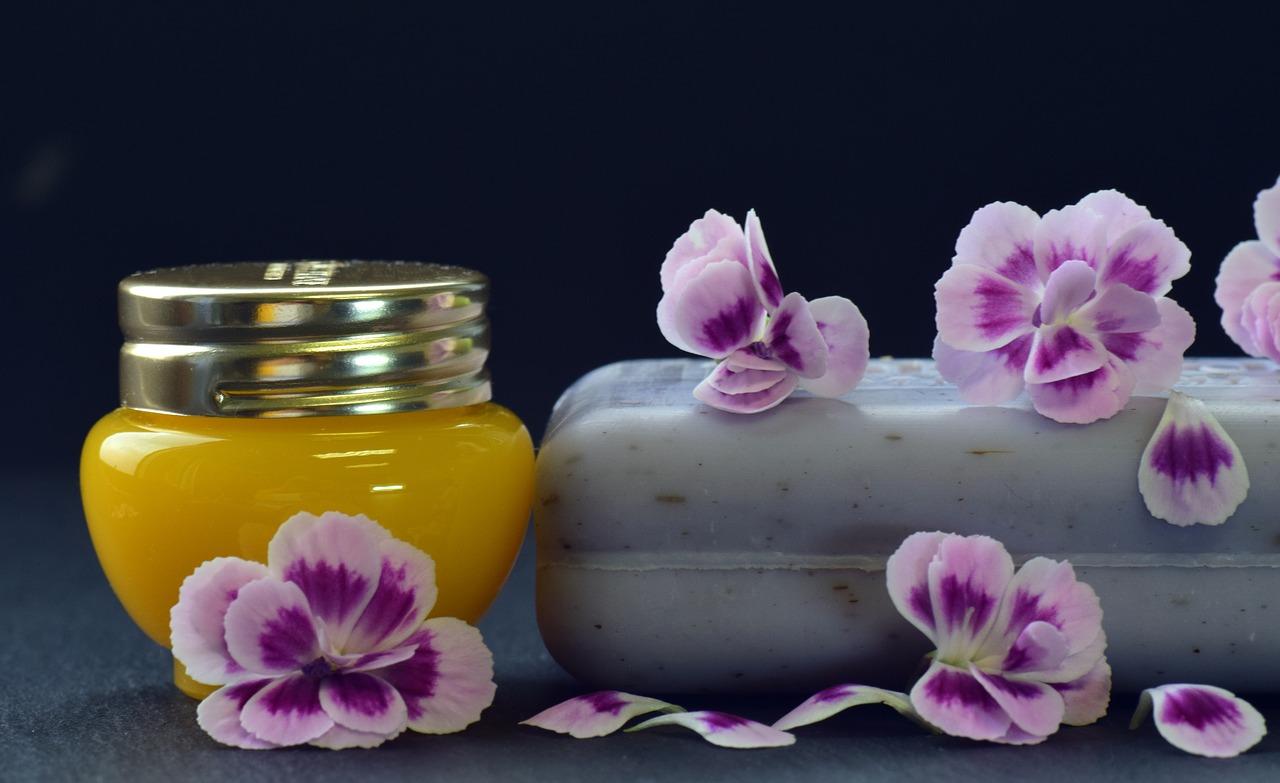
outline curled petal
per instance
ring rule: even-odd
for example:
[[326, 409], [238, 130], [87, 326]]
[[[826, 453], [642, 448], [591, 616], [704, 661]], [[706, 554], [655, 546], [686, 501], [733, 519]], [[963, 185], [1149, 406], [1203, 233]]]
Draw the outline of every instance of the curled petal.
[[344, 650], [351, 632], [377, 588], [382, 569], [379, 543], [391, 538], [389, 532], [363, 515], [352, 516], [329, 511], [319, 517], [301, 512], [285, 522], [271, 541], [268, 548], [268, 566], [275, 577], [297, 585], [305, 596], [316, 619], [323, 625], [328, 642], [338, 651]]
[[862, 379], [869, 361], [869, 333], [866, 320], [852, 301], [842, 297], [824, 297], [809, 303], [810, 310], [828, 350], [826, 374], [816, 378], [800, 378], [800, 387], [813, 394], [824, 397], [839, 397], [853, 390]]
[[766, 243], [760, 221], [755, 211], [751, 210], [747, 214], [745, 229], [748, 264], [760, 299], [771, 313], [778, 308], [783, 299], [783, 291]]
[[317, 627], [306, 598], [296, 583], [262, 579], [243, 586], [226, 612], [225, 627], [227, 647], [230, 654], [244, 669], [257, 674], [285, 675], [299, 670], [322, 658], [323, 652]]
[[910, 695], [912, 704], [924, 720], [950, 735], [980, 740], [998, 741], [1006, 736], [1013, 724], [1009, 716], [969, 670], [944, 664], [935, 660], [925, 674], [914, 686]]
[[601, 691], [573, 698], [547, 709], [520, 723], [570, 735], [576, 738], [587, 738], [603, 736], [613, 733], [634, 717], [656, 711], [669, 712], [681, 712], [682, 708], [668, 702], [618, 691]]
[[1100, 288], [1121, 283], [1143, 293], [1158, 297], [1168, 293], [1172, 286], [1172, 281], [1185, 275], [1190, 269], [1190, 251], [1162, 221], [1153, 219], [1138, 223], [1111, 242], [1100, 270]]
[[1249, 323], [1242, 318], [1242, 309], [1247, 298], [1261, 285], [1280, 279], [1280, 257], [1259, 241], [1251, 240], [1237, 245], [1223, 260], [1216, 280], [1215, 301], [1223, 310], [1221, 323], [1228, 336], [1247, 354], [1258, 357], [1266, 355], [1258, 346]]
[[757, 722], [720, 712], [702, 711], [698, 712], [681, 712], [656, 716], [635, 726], [627, 731], [641, 730], [657, 726], [674, 725], [691, 729], [711, 743], [723, 747], [744, 749], [788, 746], [795, 743], [794, 735]]
[[1088, 725], [1102, 718], [1107, 713], [1111, 690], [1111, 669], [1105, 658], [1101, 658], [1090, 671], [1083, 676], [1066, 683], [1050, 683], [1063, 697], [1065, 710], [1062, 722], [1068, 725], [1079, 726]]
[[953, 348], [970, 351], [987, 351], [1002, 347], [1033, 330], [1033, 317], [1040, 299], [1033, 290], [987, 269], [974, 265], [956, 265], [947, 270], [935, 285], [935, 298], [937, 306], [936, 323], [940, 340]]
[[[1050, 682], [1075, 680], [1093, 668], [1105, 651], [1105, 639], [1102, 635], [1102, 609], [1097, 595], [1090, 586], [1076, 580], [1074, 570], [1069, 562], [1037, 557], [1026, 562], [1010, 581], [996, 624], [996, 632], [986, 649], [1004, 658], [998, 667], [1003, 671]], [[1059, 639], [1051, 638], [1050, 629], [1057, 632]], [[1101, 636], [1104, 641], [1102, 646], [1095, 644]]]
[[812, 696], [773, 724], [773, 728], [787, 731], [824, 720], [851, 707], [869, 704], [887, 704], [901, 714], [918, 721], [923, 721], [913, 707], [907, 694], [854, 684], [844, 684], [825, 689]]
[[1059, 668], [1069, 655], [1069, 647], [1067, 637], [1052, 624], [1044, 621], [1035, 621], [1023, 628], [1001, 663], [1000, 669], [1009, 674], [1021, 674], [1027, 672], [1053, 671]]
[[[773, 408], [793, 392], [799, 381], [793, 373], [785, 371], [774, 371], [773, 384], [756, 391], [746, 391], [739, 393], [727, 393], [718, 388], [722, 384], [731, 389], [735, 384], [732, 379], [733, 371], [722, 364], [713, 370], [712, 374], [695, 388], [693, 394], [696, 399], [715, 408], [734, 413], [757, 413]], [[754, 382], [765, 378], [765, 376], [753, 376]]]
[[818, 378], [827, 373], [828, 348], [808, 303], [799, 293], [792, 293], [783, 298], [769, 321], [765, 341], [771, 355], [802, 378]]
[[1094, 299], [1081, 307], [1077, 315], [1077, 322], [1096, 333], [1127, 333], [1142, 332], [1156, 328], [1162, 322], [1156, 299], [1124, 285], [1114, 285], [1105, 289]]
[[260, 679], [224, 686], [203, 699], [197, 706], [197, 724], [216, 741], [236, 747], [248, 749], [267, 749], [279, 746], [275, 743], [266, 741], [245, 729], [241, 722], [241, 714], [247, 701], [274, 680]]
[[1195, 338], [1196, 328], [1194, 320], [1186, 310], [1170, 299], [1161, 298], [1154, 301], [1160, 320], [1157, 326], [1146, 331], [1125, 333], [1117, 332], [1100, 334], [1100, 340], [1112, 355], [1123, 362], [1133, 376], [1135, 393], [1154, 394], [1163, 392], [1177, 382], [1182, 366], [1184, 354]]
[[1208, 685], [1172, 684], [1144, 690], [1129, 728], [1136, 728], [1151, 711], [1158, 731], [1172, 745], [1189, 753], [1210, 757], [1233, 757], [1256, 745], [1266, 733], [1265, 719], [1253, 706], [1226, 690]]
[[939, 532], [917, 532], [907, 537], [899, 547], [888, 559], [886, 565], [886, 581], [891, 600], [898, 612], [936, 644], [938, 640], [935, 612], [929, 586], [929, 566], [937, 556], [941, 544], [950, 534]]
[[660, 273], [663, 292], [668, 292], [677, 287], [676, 278], [678, 273], [695, 263], [722, 260], [738, 260], [746, 266], [746, 249], [743, 231], [737, 222], [712, 208], [701, 218], [693, 222], [686, 233], [676, 240], [663, 262]]
[[1041, 384], [1052, 383], [1094, 372], [1103, 366], [1109, 359], [1108, 352], [1099, 340], [1065, 323], [1040, 327], [1035, 333], [1024, 375], [1027, 384]]
[[246, 730], [264, 741], [285, 746], [311, 742], [333, 727], [334, 722], [321, 705], [319, 694], [321, 680], [302, 674], [296, 674], [274, 680], [259, 690], [246, 700], [241, 712], [241, 723]]
[[1106, 253], [1108, 220], [1090, 208], [1074, 205], [1046, 213], [1035, 229], [1035, 258], [1041, 279], [1047, 280], [1052, 273], [1069, 260], [1081, 261], [1097, 271]]
[[1250, 485], [1248, 472], [1239, 449], [1201, 401], [1172, 390], [1164, 414], [1142, 456], [1139, 472], [1139, 488], [1149, 511], [1156, 517], [1180, 526], [1195, 524], [1217, 525], [1225, 521], [1245, 498]]
[[712, 358], [723, 358], [752, 342], [762, 326], [766, 313], [756, 294], [750, 274], [742, 265], [732, 261], [719, 261], [709, 265], [681, 291], [672, 316], [675, 330], [682, 342], [694, 353]]
[[456, 618], [439, 617], [427, 620], [421, 629], [406, 640], [406, 645], [416, 645], [414, 657], [380, 670], [379, 675], [397, 690], [406, 703], [409, 728], [421, 733], [440, 734], [459, 731], [478, 720], [481, 714], [492, 702], [496, 689], [493, 679], [493, 659], [478, 630]]
[[1033, 405], [1037, 412], [1062, 423], [1085, 424], [1112, 416], [1119, 412], [1129, 400], [1135, 384], [1133, 374], [1126, 365], [1112, 358], [1097, 370], [1051, 383], [1027, 385]]
[[1078, 259], [1065, 262], [1051, 273], [1046, 283], [1040, 307], [1040, 320], [1045, 324], [1055, 324], [1063, 322], [1094, 295], [1097, 276], [1093, 268]]
[[244, 585], [267, 576], [267, 568], [262, 564], [237, 558], [217, 558], [203, 564], [184, 580], [179, 592], [179, 599], [171, 611], [171, 643], [174, 655], [186, 668], [188, 675], [197, 681], [209, 684], [225, 684], [245, 670], [229, 655], [225, 639], [224, 621], [228, 607]]
[[784, 369], [756, 369], [744, 368], [734, 363], [731, 358], [716, 366], [705, 381], [714, 390], [725, 395], [748, 395], [768, 390], [786, 379], [790, 373]]
[[1013, 400], [1026, 389], [1024, 374], [1034, 338], [1033, 334], [1027, 334], [998, 349], [984, 352], [964, 351], [952, 348], [939, 340], [935, 340], [933, 354], [937, 368], [942, 377], [955, 384], [962, 400], [970, 404], [997, 405]]
[[1024, 205], [1008, 202], [999, 202], [986, 205], [975, 212], [969, 224], [962, 229], [957, 239], [953, 265], [974, 265], [988, 269], [1009, 280], [1028, 288], [1036, 288], [1041, 282], [1036, 266], [1034, 254], [1034, 231], [1041, 217]]

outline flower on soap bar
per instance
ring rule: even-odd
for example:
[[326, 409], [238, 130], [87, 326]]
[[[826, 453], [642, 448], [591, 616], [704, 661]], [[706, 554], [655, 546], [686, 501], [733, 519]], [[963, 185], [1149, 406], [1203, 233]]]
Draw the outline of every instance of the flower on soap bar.
[[1170, 387], [1178, 379], [1183, 355], [1195, 336], [1194, 320], [1182, 307], [1166, 297], [1173, 281], [1188, 272], [1190, 252], [1164, 223], [1151, 217], [1146, 209], [1114, 190], [1093, 193], [1073, 205], [1041, 215], [1016, 203], [993, 203], [977, 211], [958, 237], [952, 265], [935, 285], [937, 336], [933, 353], [942, 376], [957, 385], [962, 399], [975, 404], [1002, 404], [1027, 390], [1035, 410], [1064, 423], [1086, 423], [1110, 417], [1122, 409], [1132, 393], [1158, 393]]
[[1040, 557], [1031, 559], [1015, 573], [1012, 558], [1000, 543], [988, 537], [916, 532], [888, 560], [885, 577], [895, 608], [937, 645], [928, 669], [910, 691], [910, 703], [924, 721], [951, 735], [1012, 744], [1039, 743], [1063, 724], [1084, 725], [1104, 716], [1109, 701], [1110, 669], [1104, 654], [1106, 643], [1099, 600], [1090, 586], [1077, 582], [1071, 564]]
[[1129, 726], [1136, 729], [1154, 708], [1154, 720], [1160, 735], [1177, 748], [1196, 755], [1221, 758], [1236, 756], [1259, 742], [1266, 733], [1265, 719], [1252, 705], [1228, 691], [1213, 686], [1186, 684], [1172, 684], [1144, 690]]
[[853, 389], [861, 379], [869, 360], [868, 325], [858, 309], [848, 298], [830, 297], [809, 301], [797, 293], [784, 294], [755, 212], [748, 212], [745, 230], [733, 219], [709, 209], [670, 249], [660, 269], [663, 294], [657, 309], [658, 325], [664, 336], [677, 348], [719, 361], [712, 373], [694, 391], [695, 398], [718, 409], [741, 413], [759, 412], [776, 406], [798, 387], [823, 397], [838, 397]]
[[307, 743], [328, 748], [374, 747], [408, 729], [426, 733], [453, 733], [476, 721], [493, 699], [492, 657], [476, 629], [455, 618], [426, 618], [436, 599], [434, 564], [430, 557], [367, 518], [330, 512], [318, 517], [301, 512], [284, 522], [270, 542], [267, 565], [232, 557], [207, 561], [185, 580], [171, 615], [172, 652], [196, 681], [222, 686], [197, 706], [198, 724], [217, 741], [243, 748], [269, 748]]
[[1147, 508], [1153, 516], [1179, 526], [1195, 524], [1217, 525], [1226, 521], [1246, 497], [1250, 484], [1247, 467], [1237, 446], [1201, 401], [1172, 390], [1165, 411], [1142, 456], [1139, 471], [1139, 487]]
[[1223, 260], [1216, 282], [1215, 299], [1223, 311], [1221, 322], [1226, 332], [1248, 355], [1280, 361], [1280, 179], [1276, 185], [1259, 193], [1254, 203], [1254, 220], [1258, 239], [1241, 242]]

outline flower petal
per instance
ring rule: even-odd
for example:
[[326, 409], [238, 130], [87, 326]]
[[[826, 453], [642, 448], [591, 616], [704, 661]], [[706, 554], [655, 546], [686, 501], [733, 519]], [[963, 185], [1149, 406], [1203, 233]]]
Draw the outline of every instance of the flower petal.
[[1033, 290], [982, 267], [966, 264], [953, 266], [945, 272], [935, 285], [936, 321], [939, 339], [953, 348], [971, 351], [986, 351], [1002, 347], [1033, 330], [1033, 317], [1040, 299]]
[[1034, 339], [1034, 334], [1027, 334], [998, 349], [984, 352], [963, 351], [952, 348], [935, 339], [933, 354], [939, 372], [943, 378], [956, 385], [960, 398], [967, 403], [983, 405], [998, 405], [1017, 398], [1025, 389], [1024, 373]]
[[389, 538], [378, 543], [378, 549], [381, 561], [381, 570], [376, 589], [355, 623], [345, 646], [351, 651], [373, 651], [390, 649], [402, 644], [407, 637], [419, 628], [436, 601], [435, 564], [431, 557], [416, 547], [394, 538]]
[[440, 617], [427, 620], [405, 643], [417, 646], [414, 657], [386, 668], [378, 674], [398, 691], [406, 703], [409, 727], [417, 732], [439, 734], [459, 731], [478, 720], [481, 714], [492, 702], [496, 687], [493, 682], [493, 658], [477, 629], [455, 618]]
[[1254, 203], [1254, 218], [1256, 231], [1261, 242], [1275, 255], [1280, 256], [1280, 178], [1271, 188], [1260, 191]]
[[869, 333], [866, 320], [853, 302], [843, 297], [831, 296], [809, 302], [809, 307], [828, 350], [826, 374], [816, 378], [800, 378], [799, 386], [814, 395], [825, 397], [839, 397], [853, 390], [862, 379], [869, 362]]
[[1014, 571], [1012, 559], [1001, 543], [985, 536], [966, 536], [951, 535], [943, 538], [938, 545], [937, 555], [928, 565], [928, 588], [935, 620], [939, 661], [971, 660], [991, 630]]
[[320, 705], [336, 724], [362, 734], [374, 734], [389, 738], [397, 735], [406, 729], [407, 713], [405, 702], [393, 686], [378, 677], [364, 673], [348, 673], [344, 671], [322, 679], [320, 683], [319, 697]]
[[1159, 297], [1171, 290], [1173, 280], [1183, 277], [1190, 269], [1190, 251], [1162, 221], [1153, 219], [1138, 223], [1111, 242], [1100, 270], [1100, 288], [1122, 283], [1140, 292]]
[[951, 735], [980, 740], [997, 740], [1005, 736], [1013, 724], [1009, 716], [981, 683], [968, 670], [945, 664], [935, 660], [925, 674], [914, 686], [910, 695], [912, 704], [924, 720]]
[[301, 512], [285, 522], [270, 542], [268, 550], [268, 564], [275, 577], [299, 585], [315, 617], [324, 627], [327, 640], [337, 652], [346, 650], [350, 633], [377, 588], [382, 569], [378, 545], [391, 537], [389, 532], [363, 515], [352, 516], [329, 511], [319, 517]]
[[600, 691], [570, 699], [545, 710], [519, 723], [582, 738], [600, 737], [613, 733], [634, 717], [656, 711], [671, 712], [682, 712], [682, 708], [668, 702], [618, 691]]
[[1209, 685], [1172, 684], [1144, 690], [1130, 727], [1136, 728], [1152, 708], [1157, 729], [1164, 738], [1176, 747], [1189, 753], [1210, 757], [1233, 757], [1256, 745], [1266, 733], [1265, 719], [1253, 706], [1226, 690]]
[[189, 676], [205, 684], [225, 684], [245, 671], [229, 654], [225, 639], [224, 621], [228, 607], [244, 585], [268, 575], [266, 565], [237, 558], [217, 558], [201, 565], [182, 583], [177, 604], [171, 610], [171, 643], [174, 655], [185, 667]]
[[723, 747], [744, 749], [789, 746], [795, 743], [794, 735], [757, 722], [720, 712], [702, 711], [698, 712], [682, 712], [657, 716], [634, 726], [627, 731], [637, 731], [657, 726], [674, 725], [691, 729], [711, 743]]
[[1106, 240], [1109, 245], [1127, 231], [1140, 223], [1150, 220], [1151, 216], [1149, 211], [1122, 193], [1115, 190], [1104, 190], [1089, 194], [1077, 202], [1077, 206], [1089, 209], [1102, 217], [1107, 226]]
[[1094, 295], [1097, 278], [1096, 272], [1083, 261], [1071, 260], [1065, 262], [1051, 273], [1046, 283], [1040, 307], [1040, 321], [1045, 324], [1065, 323], [1066, 319]]
[[320, 680], [300, 673], [274, 680], [246, 700], [241, 713], [241, 723], [245, 729], [264, 741], [280, 745], [293, 745], [310, 742], [328, 731], [335, 723], [322, 708], [319, 696]]
[[665, 293], [676, 287], [676, 275], [693, 262], [701, 260], [717, 260], [736, 259], [746, 266], [746, 248], [743, 230], [735, 220], [711, 208], [703, 217], [693, 222], [685, 234], [676, 240], [663, 262], [660, 273], [662, 288]]
[[397, 736], [400, 732], [389, 734], [362, 732], [352, 730], [335, 723], [328, 731], [307, 743], [314, 746], [335, 750], [354, 748], [374, 748]]
[[1067, 658], [1070, 652], [1067, 637], [1053, 625], [1042, 621], [1037, 621], [1026, 625], [1008, 651], [999, 668], [1007, 674], [1050, 671], [1058, 669]]
[[[785, 369], [754, 369], [744, 368], [734, 363], [732, 357], [717, 365], [703, 382], [716, 391], [726, 395], [742, 395], [765, 391], [784, 381], [790, 373]], [[738, 351], [734, 356], [744, 353], [746, 351]]]
[[886, 581], [891, 600], [898, 612], [936, 644], [938, 639], [935, 611], [929, 587], [929, 566], [937, 556], [941, 543], [953, 534], [940, 532], [919, 532], [909, 535], [888, 559], [886, 565]]
[[1142, 456], [1138, 478], [1139, 488], [1149, 511], [1154, 516], [1180, 526], [1195, 524], [1217, 525], [1225, 521], [1245, 498], [1250, 485], [1248, 472], [1239, 449], [1201, 401], [1172, 390], [1165, 411]]
[[1137, 291], [1125, 285], [1112, 285], [1104, 290], [1095, 298], [1080, 308], [1076, 315], [1076, 323], [1094, 333], [1127, 333], [1142, 332], [1156, 328], [1162, 322], [1157, 301], [1151, 296]]
[[1092, 209], [1076, 205], [1045, 213], [1035, 230], [1035, 259], [1041, 280], [1047, 280], [1052, 272], [1068, 261], [1074, 260], [1082, 261], [1097, 271], [1106, 253], [1108, 221]]
[[1109, 704], [1111, 688], [1111, 669], [1105, 658], [1101, 658], [1091, 670], [1080, 678], [1064, 683], [1050, 683], [1062, 696], [1064, 700], [1065, 710], [1062, 722], [1068, 725], [1079, 726], [1088, 725], [1098, 720], [1106, 714]]
[[1044, 738], [1058, 730], [1065, 710], [1063, 698], [1057, 691], [1045, 683], [1009, 678], [985, 672], [974, 666], [970, 666], [970, 672], [1018, 728], [1030, 735]]
[[779, 306], [783, 299], [783, 290], [765, 240], [760, 221], [754, 209], [748, 212], [745, 225], [748, 264], [753, 277], [760, 300], [771, 313]]
[[768, 323], [765, 341], [771, 354], [802, 378], [819, 378], [827, 372], [828, 347], [807, 302], [799, 293], [792, 293], [783, 298]]
[[265, 686], [271, 683], [273, 679], [260, 679], [224, 686], [200, 701], [197, 707], [197, 724], [216, 741], [236, 747], [248, 749], [265, 749], [279, 747], [276, 743], [268, 742], [247, 731], [242, 724], [240, 719], [245, 703]]
[[1051, 383], [1029, 384], [1028, 389], [1034, 408], [1043, 415], [1062, 423], [1085, 424], [1112, 416], [1119, 412], [1129, 400], [1135, 384], [1133, 375], [1127, 366], [1113, 357], [1097, 370]]
[[1045, 325], [1036, 330], [1024, 376], [1026, 384], [1045, 384], [1064, 380], [1096, 371], [1108, 361], [1110, 355], [1100, 341], [1068, 324]]
[[1249, 355], [1260, 357], [1266, 354], [1257, 347], [1250, 324], [1246, 324], [1242, 317], [1242, 308], [1247, 297], [1259, 286], [1265, 283], [1280, 280], [1280, 256], [1270, 250], [1261, 241], [1253, 240], [1240, 243], [1223, 260], [1216, 280], [1215, 301], [1223, 310], [1221, 323], [1228, 336]]
[[723, 261], [733, 261], [747, 267], [745, 241], [738, 228], [738, 235], [721, 238], [718, 242], [705, 256], [691, 260], [676, 271], [672, 282], [668, 286], [664, 281], [664, 295], [659, 302], [657, 309], [657, 318], [660, 331], [671, 343], [682, 350], [695, 353], [694, 349], [685, 343], [678, 333], [676, 327], [676, 314], [679, 301], [686, 287], [710, 264]]
[[1259, 355], [1275, 359], [1280, 358], [1280, 282], [1267, 282], [1255, 289], [1245, 300], [1241, 309], [1240, 318], [1242, 323], [1250, 332]]
[[1134, 393], [1149, 394], [1162, 393], [1176, 383], [1180, 375], [1183, 362], [1183, 355], [1195, 339], [1196, 329], [1194, 320], [1188, 312], [1174, 301], [1163, 297], [1154, 301], [1160, 320], [1156, 327], [1145, 331], [1125, 333], [1116, 332], [1100, 334], [1099, 338], [1110, 353], [1125, 364], [1134, 377]]
[[887, 704], [900, 713], [915, 720], [922, 720], [913, 707], [907, 694], [854, 684], [844, 684], [825, 689], [812, 696], [773, 724], [774, 729], [787, 731], [824, 720], [851, 707], [869, 704]]
[[283, 675], [295, 672], [322, 657], [322, 651], [318, 629], [305, 596], [296, 583], [263, 579], [244, 585], [226, 612], [225, 629], [227, 647], [231, 656], [248, 671], [261, 674]]
[[[758, 391], [737, 393], [726, 393], [715, 387], [723, 380], [719, 377], [706, 379], [694, 389], [693, 396], [700, 401], [715, 408], [734, 413], [758, 413], [774, 407], [780, 403], [796, 389], [798, 380], [792, 372], [780, 372], [774, 376], [775, 381], [772, 385]], [[727, 367], [723, 373], [732, 372]]]
[[957, 239], [953, 265], [974, 265], [988, 269], [1009, 280], [1031, 289], [1038, 288], [1041, 282], [1034, 258], [1034, 231], [1041, 217], [1024, 205], [1008, 202], [997, 202], [985, 206], [975, 212], [969, 224], [962, 229]]
[[762, 326], [766, 313], [758, 298], [749, 272], [739, 263], [732, 261], [719, 261], [708, 265], [681, 293], [672, 316], [675, 332], [692, 353], [713, 358], [723, 358], [753, 341]]

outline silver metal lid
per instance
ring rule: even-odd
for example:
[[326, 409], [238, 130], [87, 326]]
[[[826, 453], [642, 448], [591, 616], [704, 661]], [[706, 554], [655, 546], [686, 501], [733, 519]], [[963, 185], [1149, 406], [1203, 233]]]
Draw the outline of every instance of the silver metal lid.
[[484, 314], [489, 284], [484, 275], [461, 267], [405, 262], [343, 261], [297, 261], [198, 265], [141, 272], [124, 279], [119, 286], [120, 323], [126, 340], [121, 353], [121, 396], [124, 407], [182, 414], [231, 417], [268, 417], [378, 413], [453, 407], [490, 400], [490, 382], [484, 366], [489, 350], [489, 326]]

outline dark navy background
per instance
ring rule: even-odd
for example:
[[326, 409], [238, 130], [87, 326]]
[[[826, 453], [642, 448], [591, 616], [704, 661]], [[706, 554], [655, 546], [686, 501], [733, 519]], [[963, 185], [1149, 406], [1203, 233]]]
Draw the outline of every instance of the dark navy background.
[[671, 242], [710, 206], [741, 218], [750, 207], [759, 210], [785, 288], [813, 297], [841, 293], [858, 303], [871, 322], [873, 354], [927, 355], [933, 335], [932, 284], [948, 265], [956, 235], [975, 209], [993, 200], [1017, 200], [1043, 212], [1107, 186], [1124, 191], [1172, 226], [1193, 252], [1193, 270], [1172, 292], [1199, 321], [1195, 354], [1239, 353], [1221, 332], [1211, 294], [1217, 265], [1235, 242], [1254, 237], [1251, 201], [1280, 174], [1278, 11], [1159, 3], [863, 4], [677, 3], [526, 4], [484, 3], [226, 5], [209, 3], [69, 5], [53, 2], [0, 12], [3, 60], [0, 162], [0, 253], [6, 261], [6, 408], [24, 459], [70, 472], [87, 427], [116, 403], [115, 282], [140, 268], [200, 262], [309, 257], [402, 258], [473, 265], [492, 277], [495, 393], [539, 434], [557, 394], [587, 369], [622, 358], [678, 355], [657, 332], [658, 267]]

